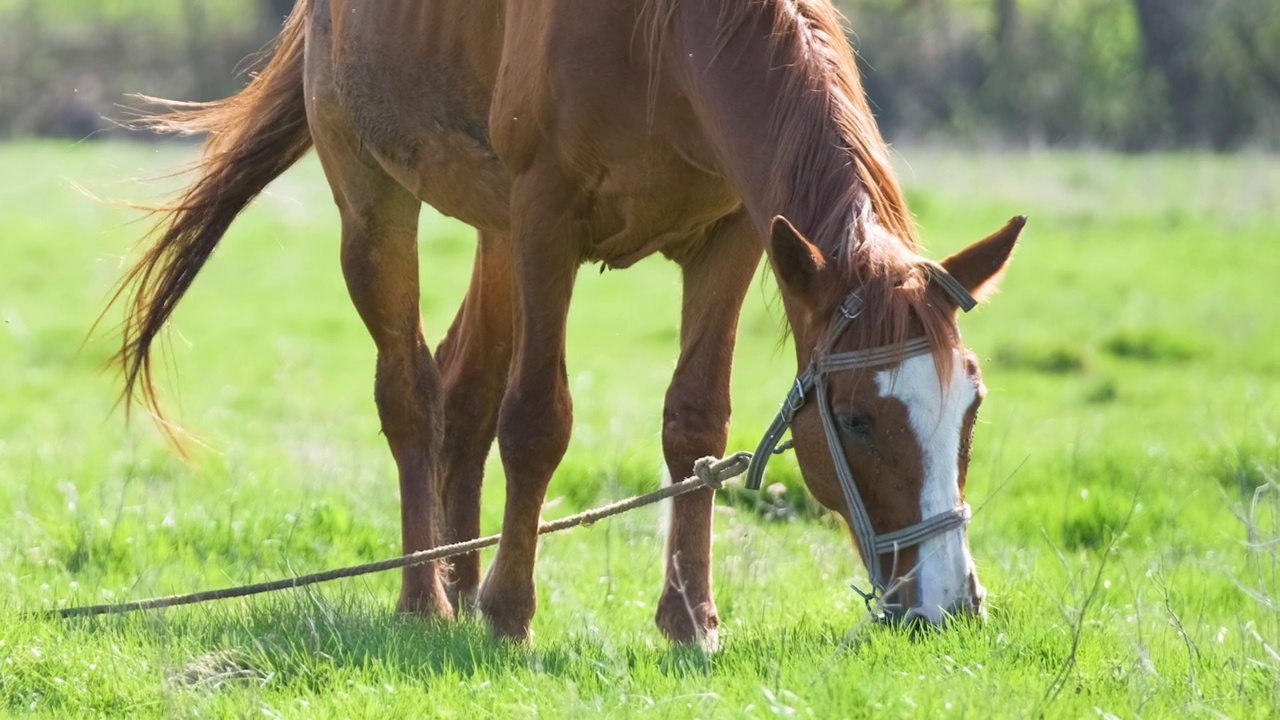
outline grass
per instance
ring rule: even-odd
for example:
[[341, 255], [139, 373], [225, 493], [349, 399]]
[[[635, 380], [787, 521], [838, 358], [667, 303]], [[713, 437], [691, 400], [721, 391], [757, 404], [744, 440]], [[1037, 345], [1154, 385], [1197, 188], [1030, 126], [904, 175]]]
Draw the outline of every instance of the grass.
[[252, 16], [261, 10], [253, 0], [203, 0], [197, 3], [174, 2], [157, 4], [139, 0], [0, 0], [0, 16], [15, 17], [25, 15], [62, 23], [72, 23], [89, 19], [97, 22], [144, 21], [166, 29], [181, 28], [191, 13], [200, 13], [224, 26], [242, 24], [245, 16]]
[[[0, 715], [487, 717], [582, 715], [679, 717], [1196, 716], [1271, 717], [1280, 705], [1280, 442], [1280, 350], [1272, 268], [1280, 261], [1280, 161], [1263, 156], [968, 155], [920, 148], [902, 152], [912, 204], [936, 257], [984, 235], [1017, 212], [1032, 219], [1001, 294], [962, 322], [968, 344], [981, 355], [990, 396], [983, 409], [970, 476], [973, 550], [993, 599], [990, 621], [916, 637], [864, 625], [860, 600], [844, 586], [862, 575], [848, 537], [805, 498], [792, 458], [777, 460], [769, 478], [790, 488], [762, 506], [731, 491], [717, 511], [716, 578], [725, 649], [713, 656], [666, 646], [650, 623], [661, 580], [659, 510], [648, 510], [542, 541], [535, 642], [524, 648], [493, 642], [476, 621], [438, 627], [394, 616], [395, 573], [265, 598], [110, 619], [62, 623], [29, 615], [40, 608], [150, 596], [300, 573], [393, 555], [398, 545], [397, 492], [371, 399], [373, 349], [345, 295], [337, 263], [337, 217], [313, 159], [286, 175], [239, 221], [175, 318], [166, 399], [205, 444], [191, 466], [178, 461], [143, 417], [128, 428], [114, 406], [117, 378], [98, 369], [114, 347], [110, 326], [80, 345], [144, 226], [133, 212], [85, 199], [72, 182], [106, 197], [145, 201], [173, 189], [174, 181], [138, 184], [191, 158], [190, 147], [32, 144], [0, 145], [0, 504], [0, 617]], [[659, 484], [661, 397], [675, 360], [678, 274], [653, 259], [625, 272], [583, 273], [570, 322], [569, 370], [577, 408], [574, 441], [552, 487], [548, 518]], [[732, 449], [753, 447], [795, 372], [789, 349], [778, 347], [780, 311], [764, 278], [749, 296], [735, 368]], [[438, 340], [465, 288], [473, 247], [468, 230], [429, 214], [421, 229], [425, 328]], [[485, 493], [485, 532], [499, 529], [502, 471], [492, 463]]]

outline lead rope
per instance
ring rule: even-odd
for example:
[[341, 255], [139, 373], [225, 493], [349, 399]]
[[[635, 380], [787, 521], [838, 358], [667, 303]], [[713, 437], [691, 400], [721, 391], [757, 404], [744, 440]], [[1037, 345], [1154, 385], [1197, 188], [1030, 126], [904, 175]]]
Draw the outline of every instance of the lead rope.
[[[272, 581], [227, 588], [120, 603], [52, 609], [34, 615], [66, 618], [125, 613], [194, 604], [302, 587], [339, 579], [417, 565], [479, 550], [499, 543], [500, 534], [438, 547], [380, 561]], [[554, 533], [574, 527], [591, 525], [599, 520], [683, 494], [704, 489], [720, 490], [725, 482], [746, 472], [751, 459], [751, 453], [743, 451], [721, 458], [705, 457], [695, 462], [693, 476], [641, 496], [634, 497], [540, 525], [538, 535]]]

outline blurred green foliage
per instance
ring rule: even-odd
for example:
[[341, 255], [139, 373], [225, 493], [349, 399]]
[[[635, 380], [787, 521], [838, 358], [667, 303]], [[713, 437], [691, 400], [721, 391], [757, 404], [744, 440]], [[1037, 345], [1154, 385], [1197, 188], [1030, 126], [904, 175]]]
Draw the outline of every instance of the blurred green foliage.
[[886, 133], [898, 139], [940, 136], [1003, 146], [1100, 146], [1129, 150], [1177, 147], [1236, 148], [1247, 144], [1280, 147], [1280, 2], [1264, 0], [844, 0], [869, 90]]
[[[893, 140], [940, 141], [1007, 147], [1086, 146], [1130, 150], [1193, 147], [1227, 150], [1246, 146], [1280, 148], [1280, 1], [1264, 0], [836, 0], [850, 19], [851, 37], [861, 56], [866, 85], [885, 133]], [[186, 99], [212, 99], [234, 92], [243, 80], [244, 58], [269, 42], [291, 0], [0, 0], [0, 136], [48, 134], [76, 137], [112, 131], [112, 120], [126, 116], [129, 92]]]

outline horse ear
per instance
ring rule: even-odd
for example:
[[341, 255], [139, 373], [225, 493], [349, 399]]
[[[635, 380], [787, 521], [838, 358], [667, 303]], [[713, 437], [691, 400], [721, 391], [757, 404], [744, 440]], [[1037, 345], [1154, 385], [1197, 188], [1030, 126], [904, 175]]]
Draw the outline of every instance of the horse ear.
[[1009, 261], [1017, 239], [1027, 220], [1026, 216], [1018, 216], [1009, 220], [1004, 227], [984, 239], [961, 250], [942, 261], [941, 265], [979, 301], [993, 293]]
[[769, 254], [774, 271], [780, 283], [793, 293], [804, 296], [811, 296], [814, 288], [814, 278], [826, 264], [821, 251], [804, 237], [785, 217], [778, 215], [772, 221]]

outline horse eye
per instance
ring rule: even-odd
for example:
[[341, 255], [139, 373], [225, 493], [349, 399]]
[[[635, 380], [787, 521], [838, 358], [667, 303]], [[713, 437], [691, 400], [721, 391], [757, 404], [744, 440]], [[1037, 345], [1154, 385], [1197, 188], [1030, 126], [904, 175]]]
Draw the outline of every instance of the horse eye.
[[869, 415], [861, 414], [845, 415], [840, 421], [845, 431], [860, 439], [869, 439], [872, 431], [872, 420]]

